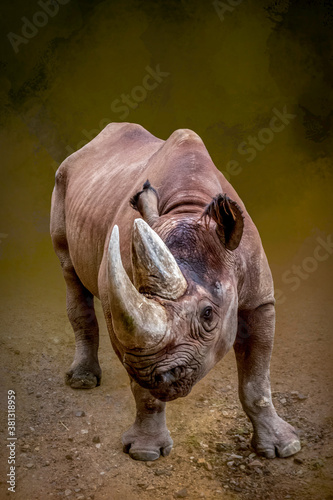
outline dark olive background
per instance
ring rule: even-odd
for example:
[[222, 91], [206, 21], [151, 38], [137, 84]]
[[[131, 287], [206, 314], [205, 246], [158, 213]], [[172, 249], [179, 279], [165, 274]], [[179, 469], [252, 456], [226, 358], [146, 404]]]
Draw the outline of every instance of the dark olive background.
[[[272, 368], [273, 393], [279, 413], [290, 422], [293, 415], [306, 440], [302, 452], [304, 476], [296, 476], [294, 459], [264, 464], [274, 482], [262, 481], [266, 498], [331, 498], [328, 460], [331, 456], [329, 430], [332, 423], [332, 332], [333, 250], [320, 249], [320, 258], [315, 258], [319, 243], [333, 237], [332, 202], [332, 159], [333, 77], [332, 64], [333, 0], [219, 0], [229, 8], [219, 16], [212, 0], [114, 1], [60, 0], [52, 5], [58, 14], [44, 18], [41, 4], [49, 0], [13, 0], [1, 2], [0, 102], [1, 178], [0, 258], [1, 322], [0, 333], [0, 408], [1, 431], [5, 440], [7, 411], [5, 390], [14, 389], [17, 393], [17, 435], [31, 444], [31, 453], [24, 454], [18, 447], [18, 498], [45, 498], [50, 493], [63, 494], [74, 472], [65, 455], [78, 442], [82, 462], [74, 462], [86, 499], [101, 477], [98, 463], [118, 468], [97, 495], [101, 498], [138, 498], [139, 483], [154, 476], [122, 454], [120, 437], [135, 413], [125, 370], [115, 359], [102, 321], [100, 358], [104, 376], [101, 389], [88, 394], [64, 388], [63, 375], [71, 363], [75, 342], [65, 311], [65, 284], [49, 237], [49, 216], [55, 169], [69, 153], [79, 148], [109, 122], [124, 120], [140, 124], [164, 140], [177, 128], [191, 128], [201, 136], [217, 167], [228, 174], [259, 230], [271, 266], [277, 293], [277, 325]], [[229, 356], [194, 389], [191, 397], [173, 403], [167, 417], [177, 447], [168, 464], [176, 463], [174, 476], [151, 480], [165, 482], [169, 495], [188, 484], [190, 499], [198, 487], [206, 490], [209, 499], [216, 477], [223, 484], [234, 473], [226, 467], [224, 454], [214, 454], [214, 476], [207, 478], [202, 468], [195, 476], [189, 457], [188, 441], [194, 432], [200, 441], [225, 439], [201, 406], [215, 402], [219, 390], [226, 405], [225, 386], [232, 387], [232, 399], [236, 394], [236, 373], [234, 359]], [[250, 136], [268, 138], [266, 129], [275, 113], [284, 111], [296, 116], [260, 150], [252, 161], [237, 150]], [[139, 93], [148, 67], [155, 69], [167, 74], [126, 117], [116, 109], [123, 94]], [[98, 460], [91, 442], [81, 435], [84, 419], [73, 419], [74, 411], [85, 409], [103, 443]], [[20, 36], [28, 20], [43, 24], [14, 50], [8, 37]], [[242, 418], [219, 422], [227, 437], [232, 425], [242, 426]], [[244, 494], [256, 495], [258, 482], [256, 475]], [[289, 393], [294, 389], [309, 397], [298, 402]], [[66, 438], [68, 429], [75, 438], [73, 445]], [[230, 170], [230, 161], [239, 162], [235, 170]], [[36, 469], [27, 470], [28, 459]], [[291, 404], [282, 406], [285, 395]], [[303, 274], [295, 283], [295, 272]], [[46, 458], [53, 467], [44, 467]], [[128, 198], [134, 194], [129, 185]], [[96, 469], [90, 467], [96, 459]]]
[[[297, 259], [312, 255], [318, 234], [325, 238], [332, 232], [332, 164], [330, 158], [333, 143], [331, 134], [332, 110], [332, 1], [242, 1], [219, 16], [213, 2], [183, 1], [87, 1], [69, 0], [25, 43], [20, 43], [16, 54], [8, 37], [9, 32], [22, 36], [23, 16], [32, 22], [36, 12], [44, 10], [35, 2], [12, 1], [2, 6], [1, 109], [2, 174], [1, 191], [0, 264], [5, 285], [18, 285], [20, 277], [38, 284], [56, 275], [57, 284], [61, 278], [48, 233], [50, 200], [56, 167], [62, 160], [105, 126], [108, 121], [121, 121], [121, 113], [111, 109], [112, 103], [124, 93], [129, 95], [143, 80], [147, 66], [169, 73], [124, 120], [142, 125], [158, 137], [165, 139], [177, 128], [191, 128], [202, 137], [217, 167], [224, 172], [230, 160], [238, 160], [241, 172], [230, 176], [230, 180], [242, 198], [259, 229], [278, 284], [284, 271]], [[238, 145], [270, 124], [274, 107], [282, 112], [284, 107], [296, 117], [263, 148], [251, 162], [237, 151]]]

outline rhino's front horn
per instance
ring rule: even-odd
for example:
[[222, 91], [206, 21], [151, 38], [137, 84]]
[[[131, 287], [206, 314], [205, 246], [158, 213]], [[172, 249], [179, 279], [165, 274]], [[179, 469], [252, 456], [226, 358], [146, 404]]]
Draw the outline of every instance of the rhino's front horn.
[[134, 284], [140, 292], [150, 293], [170, 300], [174, 300], [182, 296], [185, 292], [187, 288], [187, 283], [173, 255], [159, 236], [143, 219], [135, 219], [132, 236], [132, 263]]
[[114, 226], [111, 236], [108, 251], [108, 270], [110, 303], [114, 330], [119, 341], [128, 349], [149, 349], [157, 346], [166, 335], [167, 331], [167, 318], [165, 308], [152, 299], [148, 299], [138, 292], [131, 282], [122, 264], [119, 241], [119, 231], [118, 226]]

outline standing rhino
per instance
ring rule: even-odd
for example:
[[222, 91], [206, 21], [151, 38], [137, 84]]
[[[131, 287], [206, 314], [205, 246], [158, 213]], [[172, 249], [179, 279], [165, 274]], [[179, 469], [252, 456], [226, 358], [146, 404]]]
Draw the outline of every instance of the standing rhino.
[[124, 451], [136, 460], [153, 460], [169, 454], [173, 443], [166, 426], [165, 409], [166, 402], [187, 395], [195, 384], [233, 347], [237, 358], [240, 401], [253, 426], [252, 446], [268, 458], [290, 456], [300, 450], [300, 443], [293, 427], [279, 417], [272, 403], [269, 370], [275, 323], [274, 296], [272, 277], [257, 229], [235, 191], [214, 165], [200, 137], [189, 129], [176, 130], [166, 141], [156, 138], [139, 125], [127, 123], [111, 123], [88, 144], [65, 160], [57, 171], [51, 211], [51, 233], [54, 249], [60, 261], [67, 288], [67, 313], [75, 334], [76, 346], [74, 360], [66, 376], [67, 383], [74, 388], [92, 388], [100, 383], [101, 373], [98, 358], [99, 332], [93, 304], [94, 296], [100, 299], [114, 350], [129, 374], [137, 408], [135, 423], [123, 436]]

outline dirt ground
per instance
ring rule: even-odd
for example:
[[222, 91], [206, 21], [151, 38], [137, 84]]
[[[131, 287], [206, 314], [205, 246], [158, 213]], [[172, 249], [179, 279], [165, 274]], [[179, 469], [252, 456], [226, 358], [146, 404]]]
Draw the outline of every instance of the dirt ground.
[[167, 421], [175, 446], [169, 457], [146, 463], [134, 461], [122, 451], [121, 435], [133, 422], [135, 409], [127, 375], [112, 350], [99, 304], [97, 308], [101, 331], [100, 360], [103, 372], [101, 387], [80, 392], [64, 385], [64, 373], [72, 361], [74, 341], [65, 312], [65, 292], [60, 270], [54, 260], [50, 274], [45, 270], [19, 283], [11, 278], [4, 278], [5, 290], [1, 304], [1, 369], [2, 373], [1, 396], [1, 470], [0, 499], [14, 495], [7, 490], [6, 477], [8, 452], [6, 448], [7, 430], [7, 390], [15, 390], [17, 410], [16, 475], [16, 491], [13, 498], [28, 500], [54, 498], [107, 500], [162, 499], [184, 498], [195, 499], [259, 499], [326, 500], [333, 499], [332, 470], [333, 455], [332, 440], [332, 333], [333, 311], [329, 290], [333, 256], [294, 292], [287, 291], [285, 303], [277, 307], [277, 329], [272, 365], [272, 387], [274, 402], [280, 415], [298, 428], [303, 448], [294, 458], [268, 460], [257, 456], [249, 445], [251, 428], [238, 400], [235, 359], [232, 351], [195, 387], [190, 396], [167, 404]]

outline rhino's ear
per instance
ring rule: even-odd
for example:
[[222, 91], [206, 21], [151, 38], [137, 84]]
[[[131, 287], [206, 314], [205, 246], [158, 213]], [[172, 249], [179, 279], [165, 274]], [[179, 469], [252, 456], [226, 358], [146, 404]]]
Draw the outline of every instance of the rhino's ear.
[[130, 204], [134, 210], [137, 210], [141, 215], [143, 219], [147, 222], [149, 226], [152, 226], [155, 221], [159, 218], [159, 213], [158, 208], [159, 200], [157, 192], [150, 184], [149, 179], [143, 184], [143, 189], [135, 194], [130, 200]]
[[240, 208], [237, 203], [224, 194], [219, 194], [213, 198], [209, 205], [207, 205], [201, 217], [204, 221], [208, 229], [210, 220], [216, 221], [216, 233], [226, 248], [230, 250], [233, 250], [237, 248], [240, 242], [243, 233], [244, 219]]

